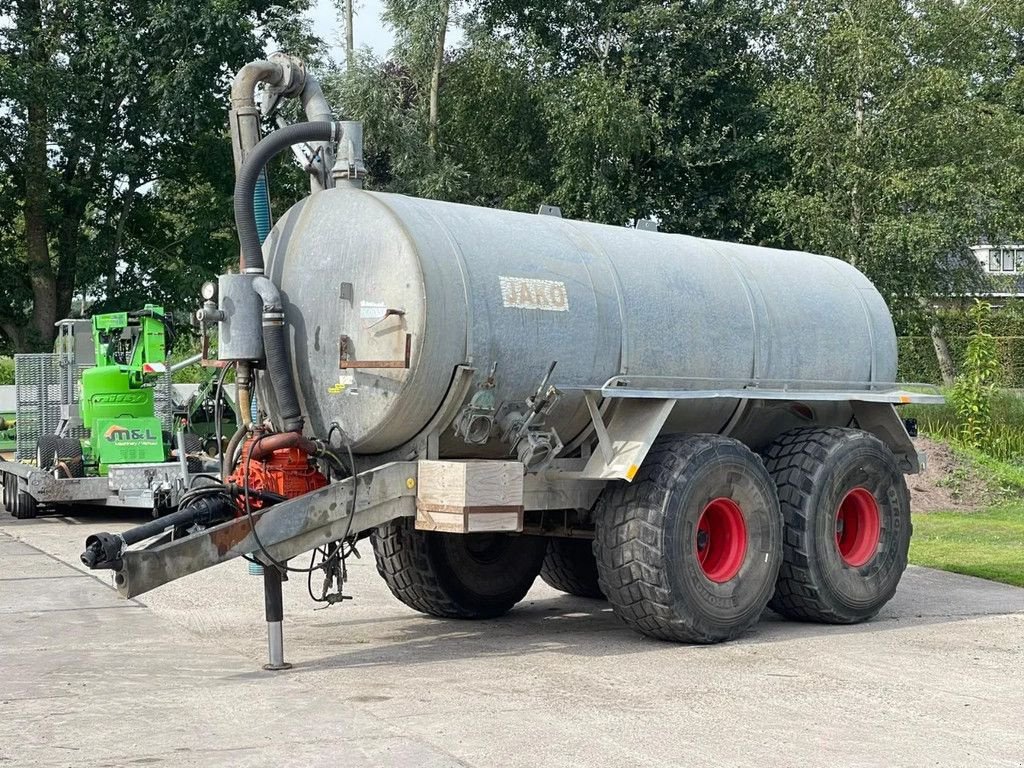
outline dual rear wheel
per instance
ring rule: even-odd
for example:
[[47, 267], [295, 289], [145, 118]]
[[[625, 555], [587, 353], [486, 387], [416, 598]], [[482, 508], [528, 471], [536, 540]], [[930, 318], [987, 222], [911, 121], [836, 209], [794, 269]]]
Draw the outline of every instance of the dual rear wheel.
[[610, 485], [599, 503], [595, 549], [601, 584], [616, 613], [628, 624], [649, 637], [708, 644], [733, 638], [755, 623], [766, 606], [793, 619], [834, 623], [852, 623], [871, 619], [894, 594], [906, 565], [910, 534], [909, 493], [894, 456], [875, 436], [852, 429], [800, 429], [783, 435], [768, 448], [764, 462], [739, 442], [716, 435], [666, 437], [654, 445], [634, 483]]
[[396, 597], [420, 612], [448, 618], [488, 618], [504, 614], [523, 598], [538, 574], [551, 586], [573, 595], [608, 599], [615, 614], [635, 630], [659, 639], [695, 643], [718, 643], [741, 634], [757, 622], [766, 606], [792, 619], [848, 624], [872, 618], [893, 595], [907, 562], [910, 533], [909, 494], [893, 454], [869, 433], [847, 429], [800, 429], [781, 435], [760, 458], [739, 441], [717, 435], [665, 436], [656, 441], [633, 483], [615, 482], [606, 487], [595, 509], [595, 541], [495, 534], [454, 535], [415, 531], [410, 520], [396, 520], [380, 528], [371, 536], [379, 571]]

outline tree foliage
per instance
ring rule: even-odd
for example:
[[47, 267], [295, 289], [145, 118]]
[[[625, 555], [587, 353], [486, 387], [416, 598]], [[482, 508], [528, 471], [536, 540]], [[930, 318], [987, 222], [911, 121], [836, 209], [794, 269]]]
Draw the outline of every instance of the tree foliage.
[[1024, 211], [1019, 203], [1024, 187], [1024, 132], [1020, 96], [1024, 79], [1020, 65], [1021, 10], [1014, 3], [968, 0], [777, 0], [773, 9], [770, 55], [777, 77], [763, 98], [772, 110], [771, 135], [786, 166], [783, 182], [763, 189], [760, 198], [779, 242], [847, 259], [874, 280], [898, 313], [919, 316], [920, 298], [966, 292], [978, 287], [979, 271], [969, 247], [986, 238], [1017, 241], [1024, 233]]
[[[750, 200], [761, 178], [769, 177], [773, 163], [764, 155], [765, 110], [758, 99], [766, 72], [756, 52], [759, 16], [755, 3], [739, 0], [708, 3], [676, 2], [522, 2], [488, 0], [466, 4], [389, 2], [389, 20], [399, 28], [393, 58], [385, 63], [364, 56], [359, 66], [335, 79], [334, 90], [345, 112], [366, 120], [372, 182], [387, 188], [470, 202], [528, 209], [543, 201], [561, 206], [567, 215], [620, 224], [654, 216], [668, 229], [722, 237], [750, 237], [757, 229]], [[441, 81], [436, 152], [430, 149], [430, 76], [435, 63], [423, 41], [437, 40], [439, 9], [464, 24], [467, 43], [445, 55]]]
[[[177, 304], [184, 286], [174, 265], [223, 262], [225, 252], [199, 234], [212, 212], [223, 213], [226, 188], [230, 189], [230, 161], [225, 168], [210, 161], [231, 158], [224, 148], [226, 89], [230, 75], [245, 62], [260, 56], [269, 39], [294, 42], [304, 38], [298, 19], [308, 0], [199, 0], [185, 4], [156, 0], [19, 0], [10, 8], [10, 25], [0, 30], [0, 108], [8, 119], [0, 121], [0, 253], [5, 279], [0, 285], [0, 327], [9, 342], [21, 350], [48, 346], [53, 337], [53, 323], [70, 312], [74, 294], [114, 306], [150, 294]], [[211, 209], [199, 210], [206, 195]], [[189, 210], [200, 215], [186, 219]]]
[[[1024, 6], [1009, 0], [384, 0], [385, 20], [395, 29], [395, 48], [383, 59], [362, 50], [343, 71], [317, 56], [319, 46], [299, 17], [309, 0], [200, 0], [186, 5], [155, 0], [17, 0], [0, 35], [0, 113], [0, 191], [0, 331], [20, 349], [46, 345], [54, 320], [67, 313], [74, 293], [101, 307], [125, 307], [156, 299], [172, 307], [189, 305], [197, 284], [234, 258], [230, 151], [224, 134], [227, 78], [244, 62], [262, 55], [267, 40], [310, 59], [340, 117], [364, 120], [369, 188], [525, 211], [545, 202], [561, 206], [565, 215], [621, 225], [655, 218], [663, 230], [815, 251], [847, 259], [870, 276], [890, 301], [902, 330], [928, 335], [937, 327], [928, 299], [975, 290], [979, 271], [968, 247], [983, 239], [1024, 240]], [[273, 171], [274, 208], [279, 212], [297, 191], [291, 173]]]

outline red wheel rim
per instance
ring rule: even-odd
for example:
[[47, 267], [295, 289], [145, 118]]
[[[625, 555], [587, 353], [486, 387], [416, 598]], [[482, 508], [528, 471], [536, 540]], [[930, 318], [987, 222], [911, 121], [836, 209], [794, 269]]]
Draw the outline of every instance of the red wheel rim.
[[859, 487], [853, 489], [846, 494], [839, 506], [836, 519], [836, 544], [842, 559], [848, 566], [859, 567], [870, 561], [876, 553], [881, 536], [880, 514], [877, 502], [872, 493], [865, 488]]
[[737, 575], [744, 561], [747, 548], [747, 530], [742, 510], [731, 498], [719, 497], [709, 502], [702, 512], [698, 521], [695, 546], [698, 562], [705, 576], [711, 581], [718, 583], [725, 583]]

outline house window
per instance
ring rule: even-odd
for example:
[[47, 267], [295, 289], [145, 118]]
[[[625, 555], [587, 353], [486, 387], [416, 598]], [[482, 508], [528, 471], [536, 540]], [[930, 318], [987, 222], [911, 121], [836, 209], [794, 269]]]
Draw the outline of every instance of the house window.
[[1001, 270], [999, 250], [995, 249], [992, 249], [988, 251], [988, 270], [991, 272], [997, 272]]
[[1015, 257], [1015, 251], [1010, 249], [1002, 249], [1001, 253], [1002, 259], [1002, 271], [1010, 273], [1016, 272]]

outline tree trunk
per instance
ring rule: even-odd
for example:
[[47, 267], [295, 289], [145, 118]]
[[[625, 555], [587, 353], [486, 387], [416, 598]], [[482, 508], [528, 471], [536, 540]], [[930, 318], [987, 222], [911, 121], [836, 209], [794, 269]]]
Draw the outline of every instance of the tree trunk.
[[347, 69], [351, 70], [354, 54], [353, 9], [353, 0], [345, 0], [344, 5], [345, 47], [346, 45], [346, 65]]
[[445, 41], [450, 9], [450, 0], [443, 0], [435, 42], [434, 57], [429, 96], [428, 141], [428, 146], [432, 153], [436, 153], [438, 145], [438, 110], [440, 80], [445, 48]]
[[[863, 238], [863, 213], [861, 197], [860, 181], [859, 177], [854, 179], [854, 183], [851, 191], [851, 245], [849, 253], [849, 262], [852, 266], [857, 267], [860, 244]], [[859, 94], [856, 99], [855, 106], [855, 134], [858, 177], [862, 167], [861, 163], [865, 116], [864, 107], [864, 96]]]
[[[25, 186], [23, 206], [28, 275], [33, 295], [31, 327], [33, 334], [20, 334], [19, 351], [27, 351], [26, 346], [32, 346], [34, 342], [42, 347], [52, 344], [55, 334], [54, 324], [57, 319], [57, 286], [50, 258], [48, 229], [46, 220], [49, 200], [48, 189], [48, 160], [47, 151], [48, 121], [46, 83], [32, 82], [28, 84], [26, 104], [26, 140], [23, 159]], [[40, 0], [28, 0], [21, 5], [18, 23], [23, 29], [27, 41], [27, 65], [30, 72], [43, 70], [49, 63], [43, 34]]]
[[940, 326], [937, 322], [933, 322], [930, 326], [930, 334], [936, 354], [943, 382], [946, 387], [952, 387], [955, 381], [955, 367], [949, 349], [948, 345], [945, 339]]
[[928, 321], [930, 334], [944, 386], [949, 387], [954, 386], [956, 374], [955, 366], [937, 316], [929, 301], [922, 297], [917, 302]]

